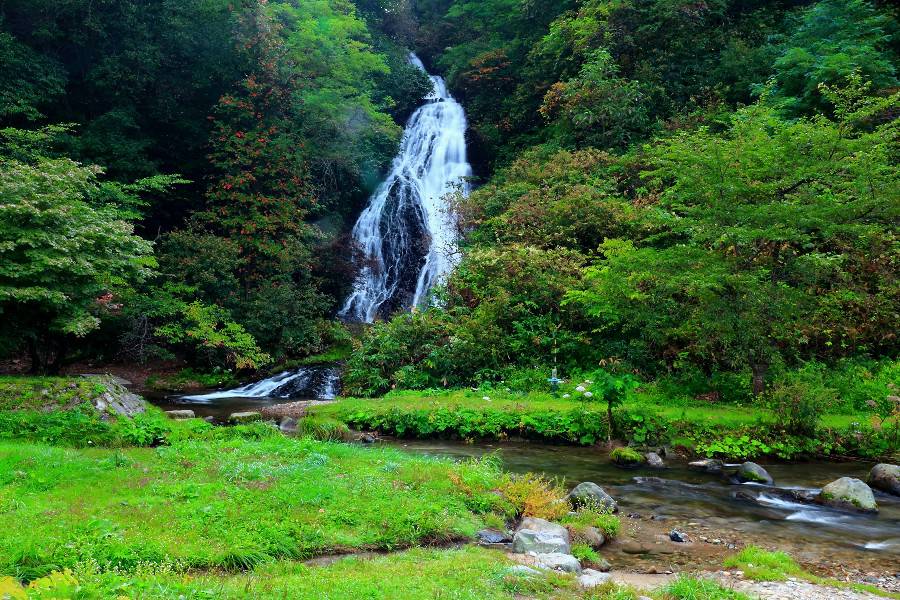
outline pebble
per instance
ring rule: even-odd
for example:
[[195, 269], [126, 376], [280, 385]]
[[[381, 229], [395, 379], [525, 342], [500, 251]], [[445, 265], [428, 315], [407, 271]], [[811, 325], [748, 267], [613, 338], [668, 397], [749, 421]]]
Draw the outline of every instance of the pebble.
[[725, 586], [763, 600], [876, 600], [882, 597], [865, 592], [860, 592], [823, 585], [819, 585], [791, 578], [785, 581], [775, 582], [759, 582], [746, 580], [733, 574], [720, 572], [712, 576]]

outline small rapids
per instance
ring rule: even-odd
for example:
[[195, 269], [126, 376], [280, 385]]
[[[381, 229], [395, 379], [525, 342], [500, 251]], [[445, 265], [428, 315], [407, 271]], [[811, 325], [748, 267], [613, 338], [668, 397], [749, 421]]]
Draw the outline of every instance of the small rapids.
[[[366, 254], [353, 290], [339, 314], [343, 318], [354, 321], [369, 322], [398, 310], [418, 306], [427, 301], [430, 289], [451, 269], [450, 257], [456, 248], [455, 227], [443, 198], [457, 188], [464, 194], [468, 192], [467, 178], [473, 173], [466, 157], [465, 133], [466, 119], [462, 106], [452, 98], [443, 79], [438, 76], [430, 76], [434, 88], [425, 103], [413, 113], [406, 126], [400, 150], [393, 162], [390, 173], [371, 198], [352, 230], [353, 238]], [[409, 61], [424, 72], [424, 64], [412, 53]]]
[[203, 394], [182, 396], [181, 400], [197, 403], [212, 403], [222, 399], [237, 398], [268, 398], [291, 399], [309, 398], [324, 400], [334, 399], [338, 393], [340, 374], [338, 367], [329, 366], [327, 367], [306, 367], [295, 370], [282, 372], [272, 377], [236, 388]]

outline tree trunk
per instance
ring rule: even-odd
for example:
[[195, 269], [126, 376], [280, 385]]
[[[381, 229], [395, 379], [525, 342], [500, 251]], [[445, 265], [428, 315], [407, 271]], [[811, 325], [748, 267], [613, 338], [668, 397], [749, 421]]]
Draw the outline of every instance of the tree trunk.
[[44, 373], [46, 368], [45, 362], [39, 348], [40, 344], [38, 339], [35, 336], [28, 339], [28, 349], [31, 363], [30, 368], [30, 373], [36, 375]]
[[769, 366], [769, 364], [754, 362], [750, 364], [752, 375], [751, 381], [752, 391], [755, 398], [760, 395], [765, 391], [766, 385], [766, 376]]

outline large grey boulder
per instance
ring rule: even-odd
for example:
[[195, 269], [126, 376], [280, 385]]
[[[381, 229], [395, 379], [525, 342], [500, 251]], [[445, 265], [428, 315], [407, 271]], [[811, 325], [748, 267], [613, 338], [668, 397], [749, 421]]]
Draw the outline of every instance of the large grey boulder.
[[667, 468], [663, 460], [660, 455], [655, 452], [649, 452], [645, 454], [645, 458], [647, 466], [654, 469], [662, 469]]
[[596, 587], [605, 583], [611, 579], [611, 574], [601, 572], [591, 569], [584, 569], [577, 579], [579, 586], [583, 589], [590, 589]]
[[572, 555], [565, 553], [552, 552], [554, 553], [538, 553], [535, 557], [535, 562], [536, 566], [546, 569], [574, 573], [581, 573], [582, 570], [579, 561]]
[[874, 496], [868, 485], [859, 479], [847, 477], [842, 477], [824, 486], [817, 498], [817, 502], [835, 508], [874, 513], [879, 511]]
[[735, 475], [736, 481], [743, 483], [758, 483], [768, 485], [773, 485], [774, 481], [770, 474], [762, 467], [756, 463], [747, 461], [740, 465]]
[[106, 390], [92, 400], [94, 406], [101, 415], [125, 416], [131, 418], [146, 411], [146, 402], [142, 397], [129, 391], [124, 385], [127, 381], [111, 375], [85, 375], [84, 377], [94, 380]]
[[512, 550], [516, 553], [556, 553], [569, 554], [571, 549], [568, 529], [562, 526], [536, 517], [526, 517], [521, 523], [513, 538]]
[[598, 507], [615, 513], [618, 509], [617, 502], [598, 485], [592, 482], [582, 482], [575, 487], [570, 493], [568, 497], [573, 506], [577, 508], [585, 506], [592, 507]]
[[871, 470], [867, 479], [868, 485], [873, 488], [894, 495], [900, 496], [900, 465], [882, 463], [874, 466]]

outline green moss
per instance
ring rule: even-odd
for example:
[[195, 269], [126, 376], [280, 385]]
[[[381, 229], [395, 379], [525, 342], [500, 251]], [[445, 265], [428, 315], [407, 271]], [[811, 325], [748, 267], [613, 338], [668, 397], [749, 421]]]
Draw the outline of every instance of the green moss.
[[105, 392], [105, 387], [92, 378], [78, 377], [46, 377], [0, 376], [0, 411], [13, 410], [49, 411], [70, 408], [91, 400]]
[[632, 448], [626, 447], [620, 447], [613, 450], [610, 456], [613, 463], [622, 466], [633, 466], [641, 464], [646, 461], [645, 460], [644, 456]]

